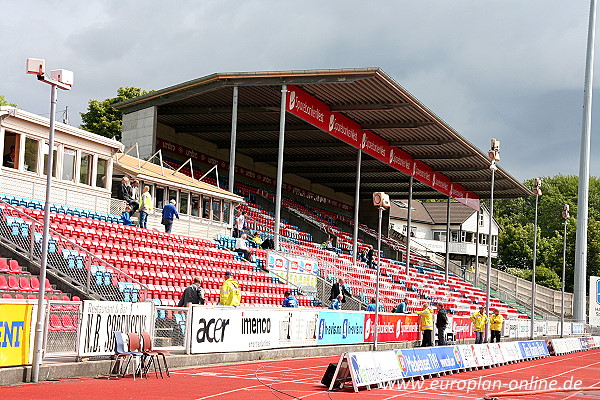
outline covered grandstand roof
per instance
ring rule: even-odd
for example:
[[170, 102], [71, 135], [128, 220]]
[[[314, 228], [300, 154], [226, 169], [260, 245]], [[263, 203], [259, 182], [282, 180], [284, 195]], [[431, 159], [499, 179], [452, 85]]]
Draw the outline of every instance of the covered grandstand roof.
[[[237, 152], [246, 155], [255, 161], [277, 166], [281, 94], [281, 84], [294, 85], [327, 105], [331, 111], [338, 112], [410, 155], [483, 199], [489, 198], [491, 173], [488, 157], [432, 112], [379, 68], [263, 72], [217, 73], [166, 88], [116, 105], [124, 114], [154, 106], [157, 106], [157, 121], [173, 128], [175, 132], [195, 135], [227, 150], [230, 146], [233, 86], [239, 86], [237, 138]], [[357, 149], [288, 112], [286, 116], [284, 173], [292, 173], [342, 193], [354, 196], [355, 188]], [[385, 191], [393, 198], [407, 198], [410, 176], [363, 152], [361, 182], [361, 197], [369, 198], [374, 191]], [[496, 172], [494, 196], [498, 198], [510, 198], [531, 195], [530, 191], [500, 167]], [[413, 196], [417, 199], [445, 198], [446, 195], [415, 179]]]

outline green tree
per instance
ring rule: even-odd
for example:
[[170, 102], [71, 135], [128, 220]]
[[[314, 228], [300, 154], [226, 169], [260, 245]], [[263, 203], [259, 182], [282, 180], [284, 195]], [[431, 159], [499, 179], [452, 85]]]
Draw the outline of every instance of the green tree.
[[17, 107], [17, 104], [11, 103], [10, 103], [6, 100], [4, 96], [0, 95], [0, 106], [4, 106]]
[[100, 101], [92, 99], [88, 103], [88, 111], [84, 113], [80, 113], [82, 121], [80, 128], [97, 134], [103, 136], [120, 140], [122, 129], [122, 115], [120, 111], [113, 107], [114, 104], [137, 97], [150, 93], [151, 91], [145, 91], [139, 88], [131, 87], [120, 87], [117, 91], [117, 96]]

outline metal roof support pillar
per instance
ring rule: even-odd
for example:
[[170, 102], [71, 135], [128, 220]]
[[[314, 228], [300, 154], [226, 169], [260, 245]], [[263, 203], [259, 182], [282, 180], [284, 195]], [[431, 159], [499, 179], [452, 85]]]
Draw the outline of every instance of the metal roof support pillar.
[[411, 248], [412, 212], [413, 185], [414, 181], [413, 176], [410, 176], [409, 183], [409, 192], [408, 203], [407, 222], [406, 243], [407, 251], [405, 269], [405, 274], [408, 275], [409, 271], [410, 262], [411, 254]]
[[286, 109], [287, 89], [287, 85], [282, 85], [281, 93], [280, 126], [277, 172], [275, 207], [275, 221], [274, 244], [275, 250], [279, 251], [280, 227], [281, 207], [283, 172], [284, 142], [285, 144], [285, 123]]
[[586, 310], [587, 298], [586, 294], [587, 246], [589, 187], [590, 147], [592, 108], [592, 93], [595, 31], [596, 9], [596, 0], [590, 0], [590, 7], [585, 75], [584, 92], [584, 100], [581, 143], [580, 152], [579, 179], [577, 213], [576, 238], [573, 303], [573, 316], [576, 322], [586, 322]]
[[[229, 178], [228, 176], [229, 183], [228, 190], [233, 193], [234, 189], [235, 170], [236, 160], [236, 152], [237, 130], [238, 99], [238, 86], [234, 86], [233, 89], [232, 114], [231, 123], [231, 138], [230, 147], [229, 170]], [[230, 215], [228, 223], [233, 226], [234, 212], [230, 212]]]
[[358, 246], [359, 209], [360, 199], [361, 170], [362, 156], [362, 150], [358, 149], [357, 161], [356, 178], [355, 200], [354, 221], [353, 244], [353, 265], [356, 269], [357, 264]]
[[444, 271], [445, 269], [444, 275], [444, 279], [446, 283], [448, 282], [449, 264], [449, 259], [450, 253], [449, 249], [450, 241], [450, 208], [451, 198], [452, 197], [448, 196], [447, 201], [447, 210], [446, 208], [447, 213], [446, 238], [445, 242], [446, 246], [445, 256]]
[[479, 244], [480, 226], [481, 214], [481, 210], [477, 210], [476, 215], [477, 220], [476, 222], [476, 226], [475, 249], [475, 272], [474, 281], [473, 283], [475, 287], [477, 287], [479, 283]]

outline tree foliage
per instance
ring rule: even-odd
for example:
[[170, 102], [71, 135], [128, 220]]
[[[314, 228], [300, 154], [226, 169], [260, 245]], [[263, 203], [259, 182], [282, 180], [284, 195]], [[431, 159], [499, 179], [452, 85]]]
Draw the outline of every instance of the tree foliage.
[[7, 102], [9, 101], [5, 99], [5, 96], [0, 95], [0, 106], [4, 106], [17, 107], [17, 104], [11, 103]]
[[[543, 178], [542, 187], [543, 195], [538, 198], [538, 242], [536, 266], [536, 281], [545, 286], [560, 289], [563, 261], [563, 239], [564, 221], [562, 214], [564, 204], [569, 204], [571, 217], [567, 222], [566, 271], [565, 280], [566, 290], [571, 291], [573, 287], [578, 189], [578, 178], [574, 176], [559, 175]], [[530, 280], [533, 263], [533, 250], [535, 207], [535, 196], [527, 198], [497, 200], [494, 205], [496, 217], [502, 228], [499, 237], [499, 252], [498, 267]], [[600, 274], [600, 179], [592, 177], [590, 180], [588, 234], [587, 276]], [[525, 186], [532, 188], [534, 184], [534, 179], [523, 182]]]
[[88, 111], [84, 113], [80, 113], [82, 121], [80, 128], [97, 134], [103, 136], [120, 140], [122, 129], [122, 115], [120, 111], [113, 107], [114, 104], [137, 97], [150, 93], [151, 91], [146, 91], [139, 88], [131, 87], [120, 87], [117, 91], [117, 96], [113, 98], [109, 98], [101, 101], [92, 99], [88, 103]]

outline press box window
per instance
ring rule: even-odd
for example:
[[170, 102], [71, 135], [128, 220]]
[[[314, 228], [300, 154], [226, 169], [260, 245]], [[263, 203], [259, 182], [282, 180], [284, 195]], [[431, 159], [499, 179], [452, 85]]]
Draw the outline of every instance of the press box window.
[[[48, 161], [49, 147], [48, 143], [44, 143], [43, 148], [43, 152], [44, 164], [42, 173], [45, 175], [47, 170], [48, 165]], [[53, 151], [52, 175], [54, 177], [58, 176], [57, 175], [56, 173], [57, 169], [56, 170], [57, 162], [57, 148], [58, 147], [54, 146]]]
[[83, 184], [90, 185], [90, 187], [92, 183], [91, 181], [92, 173], [93, 159], [93, 155], [81, 151], [80, 160], [80, 173], [79, 182]]
[[62, 175], [61, 179], [69, 181], [75, 181], [75, 169], [76, 155], [76, 151], [72, 149], [65, 148], [63, 149], [62, 170]]
[[25, 142], [24, 165], [24, 170], [36, 173], [38, 172], [38, 159], [39, 141], [32, 138], [26, 137]]
[[105, 188], [107, 183], [106, 180], [107, 180], [106, 176], [107, 172], [108, 160], [104, 159], [98, 158], [97, 166], [96, 181], [96, 187]]

